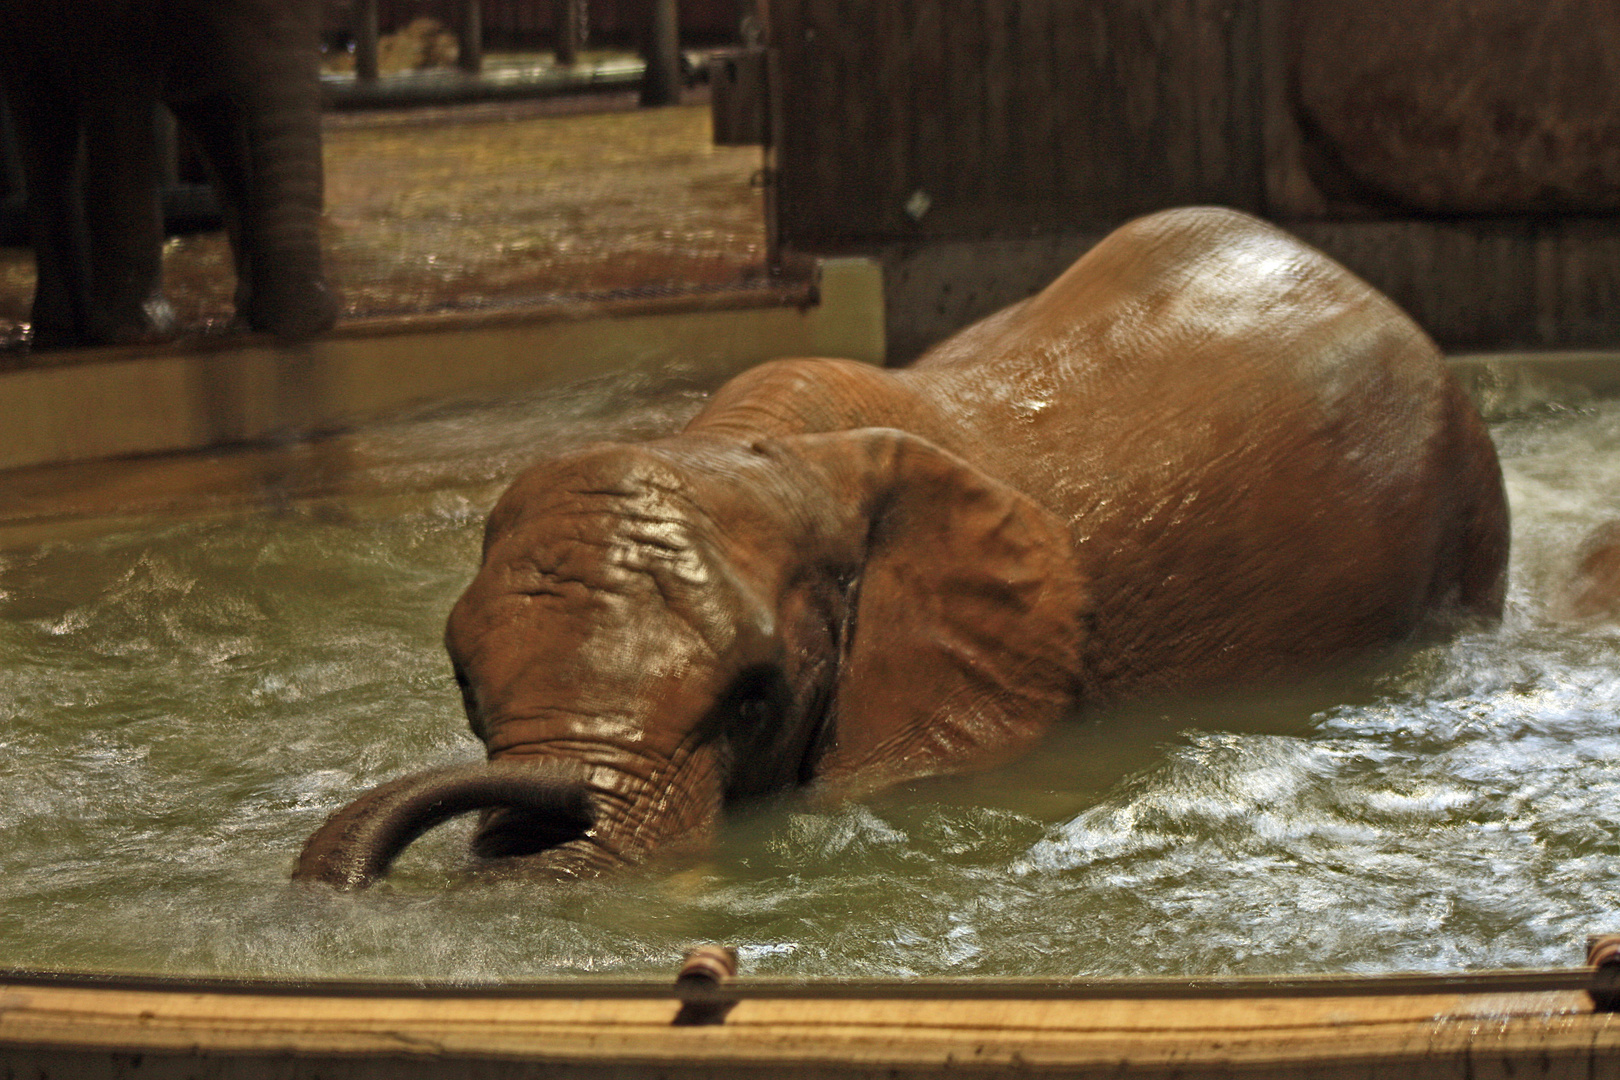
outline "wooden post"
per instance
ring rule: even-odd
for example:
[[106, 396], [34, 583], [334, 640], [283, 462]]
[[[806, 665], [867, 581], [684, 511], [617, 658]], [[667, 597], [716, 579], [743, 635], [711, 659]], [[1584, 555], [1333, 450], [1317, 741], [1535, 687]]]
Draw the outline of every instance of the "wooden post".
[[647, 0], [650, 11], [644, 21], [643, 50], [646, 66], [641, 95], [641, 104], [645, 106], [675, 105], [680, 100], [681, 82], [677, 0]]
[[586, 0], [561, 0], [561, 9], [557, 33], [556, 58], [559, 65], [572, 66], [578, 63], [579, 51], [585, 42], [587, 21]]
[[469, 74], [478, 74], [483, 68], [483, 37], [481, 13], [481, 0], [464, 0], [463, 15], [461, 22], [458, 65], [461, 70]]
[[379, 76], [378, 61], [378, 43], [379, 33], [377, 0], [357, 0], [354, 9], [355, 74], [358, 82], [375, 82]]

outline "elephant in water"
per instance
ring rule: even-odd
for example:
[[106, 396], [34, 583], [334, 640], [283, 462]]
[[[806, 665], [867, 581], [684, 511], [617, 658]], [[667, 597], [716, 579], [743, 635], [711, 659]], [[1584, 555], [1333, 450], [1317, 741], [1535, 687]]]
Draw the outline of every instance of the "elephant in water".
[[825, 358], [771, 362], [731, 380], [681, 434], [637, 445], [595, 444], [537, 465], [519, 477], [489, 514], [481, 569], [448, 618], [447, 643], [468, 716], [491, 761], [396, 779], [337, 812], [308, 842], [293, 876], [350, 888], [370, 883], [414, 836], [453, 813], [486, 810], [473, 845], [479, 856], [520, 858], [543, 876], [584, 877], [704, 840], [726, 805], [811, 784], [838, 793], [1004, 760], [1028, 749], [1061, 717], [1135, 693], [1288, 678], [1400, 641], [1437, 613], [1500, 614], [1509, 527], [1499, 466], [1485, 426], [1430, 340], [1392, 303], [1328, 258], [1256, 219], [1219, 208], [1159, 212], [1116, 230], [1044, 291], [957, 334], [902, 371]]
[[323, 198], [319, 0], [0, 0], [0, 85], [13, 112], [27, 189], [29, 225], [38, 274], [32, 317], [34, 350], [107, 344], [162, 337], [175, 331], [175, 317], [161, 289], [162, 220], [156, 106], [166, 103], [203, 151], [224, 206], [237, 270], [237, 317], [250, 328], [295, 340], [329, 328], [339, 306], [324, 276], [319, 230]]
[[1587, 535], [1575, 553], [1573, 570], [1554, 603], [1554, 614], [1569, 621], [1599, 621], [1620, 622], [1620, 518], [1603, 523]]

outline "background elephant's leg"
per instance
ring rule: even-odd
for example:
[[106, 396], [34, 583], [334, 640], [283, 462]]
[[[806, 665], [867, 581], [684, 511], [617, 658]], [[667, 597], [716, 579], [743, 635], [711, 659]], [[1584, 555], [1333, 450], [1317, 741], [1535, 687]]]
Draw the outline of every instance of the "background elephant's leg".
[[238, 273], [238, 314], [253, 328], [288, 338], [304, 337], [332, 326], [339, 307], [324, 275], [320, 233], [324, 188], [322, 161], [318, 4], [296, 2], [224, 5], [218, 18], [252, 9], [240, 25], [221, 25], [212, 36], [218, 52], [211, 60], [225, 76], [229, 87], [182, 103], [178, 110], [215, 168], [222, 198], [231, 208]]
[[132, 93], [86, 102], [84, 125], [84, 209], [90, 265], [90, 333], [100, 343], [137, 341], [173, 333], [175, 316], [161, 289], [164, 225], [161, 206], [155, 97]]
[[37, 350], [80, 346], [93, 343], [88, 329], [89, 283], [88, 243], [85, 234], [79, 165], [80, 115], [78, 99], [48, 78], [33, 78], [15, 69], [7, 83], [7, 95], [23, 160], [30, 239], [35, 252], [37, 281], [32, 313], [32, 346]]
[[328, 329], [336, 320], [337, 304], [323, 273], [319, 231], [322, 183], [318, 126], [309, 134], [284, 131], [262, 134], [267, 120], [256, 119], [231, 96], [222, 94], [185, 103], [177, 110], [212, 166], [230, 234], [238, 277], [236, 296], [238, 317], [251, 328], [294, 340]]
[[242, 145], [245, 137], [239, 110], [228, 95], [220, 94], [213, 97], [172, 102], [171, 106], [180, 123], [194, 139], [206, 162], [220, 203], [223, 221], [230, 240], [237, 277], [236, 301], [239, 320], [246, 323], [246, 302], [251, 293], [251, 265], [245, 254], [246, 244], [242, 235], [241, 209], [249, 199], [248, 157]]

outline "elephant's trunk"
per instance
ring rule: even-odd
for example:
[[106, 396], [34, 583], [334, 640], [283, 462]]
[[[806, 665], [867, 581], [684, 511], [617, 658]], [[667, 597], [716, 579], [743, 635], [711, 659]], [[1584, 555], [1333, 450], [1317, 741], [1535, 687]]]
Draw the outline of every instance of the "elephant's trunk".
[[497, 761], [427, 770], [379, 786], [333, 814], [307, 841], [293, 874], [294, 881], [315, 881], [346, 890], [365, 888], [385, 873], [393, 858], [423, 833], [451, 817], [491, 807], [516, 809], [530, 818], [552, 822], [558, 841], [583, 834], [594, 822], [595, 812], [584, 783], [533, 764]]

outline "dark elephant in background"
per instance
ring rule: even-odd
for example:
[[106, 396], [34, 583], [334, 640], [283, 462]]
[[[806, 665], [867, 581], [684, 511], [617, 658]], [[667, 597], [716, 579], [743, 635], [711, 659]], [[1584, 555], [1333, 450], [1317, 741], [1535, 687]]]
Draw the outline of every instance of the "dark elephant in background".
[[174, 317], [161, 289], [162, 222], [154, 108], [165, 103], [201, 149], [224, 207], [236, 262], [238, 318], [249, 327], [293, 340], [324, 330], [334, 323], [338, 306], [323, 273], [319, 229], [323, 196], [319, 64], [321, 0], [0, 0], [0, 85], [12, 110], [23, 161], [38, 279], [32, 314], [35, 349], [115, 343], [163, 336], [173, 330]]
[[811, 785], [839, 793], [1004, 760], [1027, 749], [1063, 716], [1138, 693], [1286, 679], [1403, 640], [1436, 614], [1500, 614], [1509, 530], [1500, 469], [1484, 424], [1431, 341], [1392, 303], [1328, 258], [1262, 222], [1231, 211], [1196, 208], [1163, 212], [1118, 229], [1043, 292], [957, 334], [902, 371], [822, 358], [772, 362], [732, 380], [681, 434], [637, 445], [597, 444], [537, 465], [516, 480], [489, 515], [481, 569], [448, 618], [447, 643], [472, 727], [491, 761], [397, 779], [336, 813], [308, 842], [294, 877], [346, 886], [366, 885], [413, 836], [452, 813], [487, 810], [473, 845], [480, 855], [520, 858], [546, 876], [588, 876], [706, 836], [727, 804]]
[[1620, 206], [1620, 5], [1613, 0], [1566, 0], [1532, 4], [1517, 0], [1310, 0], [1289, 5], [1290, 40], [1289, 81], [1297, 116], [1307, 135], [1307, 164], [1323, 193], [1424, 213], [1449, 214], [1615, 213]]

